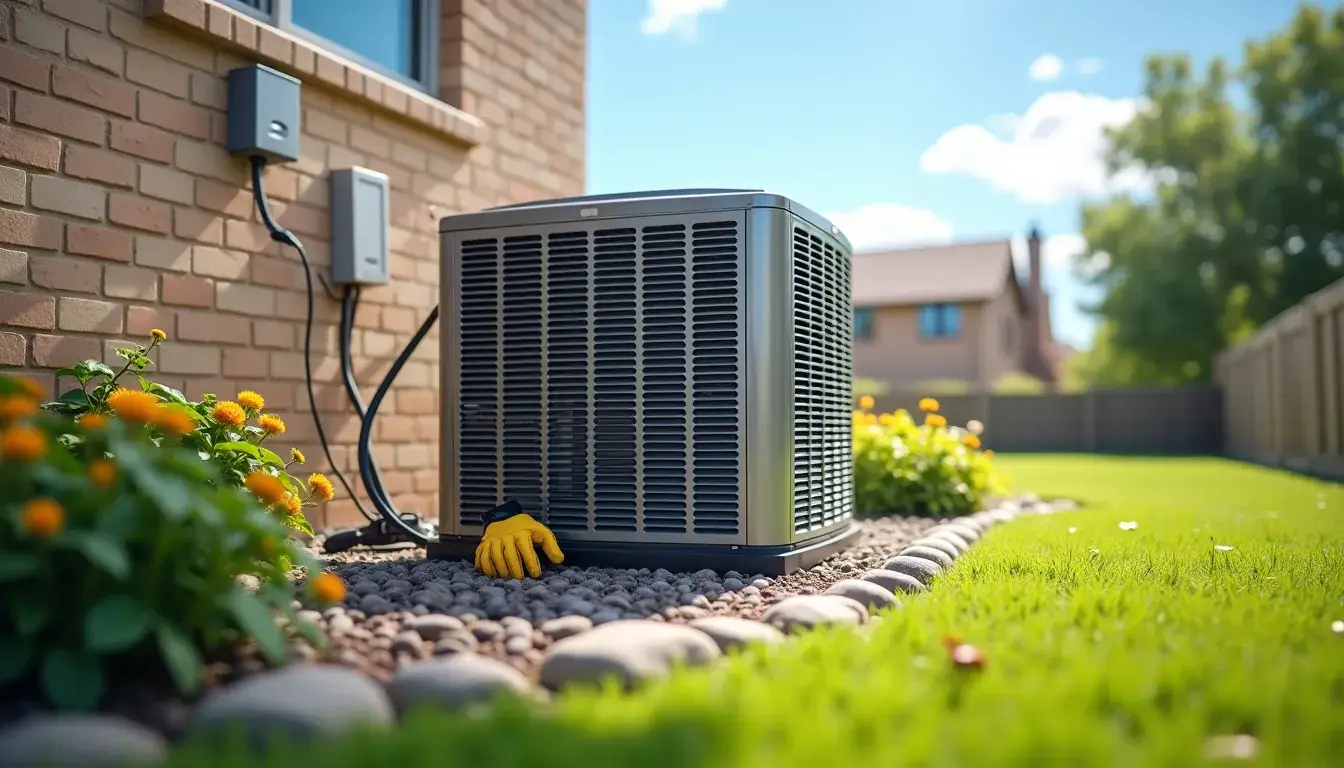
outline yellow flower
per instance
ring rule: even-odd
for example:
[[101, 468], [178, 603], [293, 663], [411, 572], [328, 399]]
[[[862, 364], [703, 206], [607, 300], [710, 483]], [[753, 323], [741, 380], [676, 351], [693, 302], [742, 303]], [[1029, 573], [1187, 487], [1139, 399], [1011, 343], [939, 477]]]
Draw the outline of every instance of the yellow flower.
[[280, 480], [274, 476], [259, 470], [254, 470], [245, 478], [244, 486], [255, 495], [267, 506], [272, 506], [282, 502], [286, 491]]
[[288, 514], [293, 515], [297, 515], [301, 513], [302, 509], [302, 503], [300, 498], [296, 495], [292, 493], [287, 493], [282, 501], [282, 505]]
[[155, 340], [160, 341], [164, 341], [167, 337], [166, 332], [162, 330], [157, 328], [153, 328], [150, 332], [151, 337]]
[[991, 459], [996, 455], [992, 449], [987, 449], [981, 454], [987, 459]]
[[0, 435], [0, 457], [14, 461], [35, 461], [42, 458], [46, 454], [48, 443], [45, 434], [36, 428], [28, 425], [14, 425], [4, 430]]
[[28, 397], [34, 400], [41, 401], [46, 397], [47, 393], [45, 388], [35, 380], [27, 377], [16, 377], [14, 380]]
[[895, 422], [895, 418], [891, 414], [883, 413], [878, 416], [878, 420], [881, 425], [891, 427]]
[[109, 395], [107, 401], [108, 405], [116, 415], [129, 422], [141, 424], [147, 424], [153, 422], [158, 410], [160, 403], [157, 397], [147, 392], [123, 388], [118, 389]]
[[925, 425], [936, 428], [947, 426], [947, 422], [946, 418], [939, 414], [935, 413], [928, 413], [925, 419]]
[[309, 585], [310, 590], [314, 597], [325, 603], [334, 603], [342, 601], [346, 594], [346, 587], [340, 577], [328, 572], [323, 572], [313, 577]]
[[107, 423], [107, 417], [101, 414], [89, 412], [83, 415], [78, 421], [79, 425], [85, 429], [90, 430], [102, 429]]
[[155, 423], [165, 434], [180, 437], [191, 433], [195, 427], [195, 423], [192, 417], [180, 409], [161, 406], [156, 416]]
[[9, 395], [0, 397], [0, 421], [10, 422], [26, 419], [36, 414], [40, 407], [36, 400], [24, 395]]
[[100, 488], [108, 488], [113, 484], [116, 478], [116, 467], [112, 462], [106, 459], [99, 459], [92, 462], [88, 469], [88, 474], [91, 481], [94, 485]]
[[870, 395], [864, 395], [859, 398], [859, 407], [864, 410], [871, 410], [875, 405], [875, 399]]
[[334, 488], [330, 480], [324, 475], [320, 473], [312, 473], [308, 479], [308, 483], [310, 490], [315, 497], [323, 501], [329, 501], [334, 498], [335, 493]]
[[54, 500], [47, 498], [38, 498], [30, 501], [23, 507], [21, 515], [21, 526], [26, 533], [35, 538], [46, 540], [56, 535], [64, 526], [65, 517], [63, 508]]
[[297, 448], [291, 448], [290, 454], [293, 463], [296, 463], [301, 465], [305, 463], [306, 459], [305, 455]]
[[232, 427], [240, 427], [246, 422], [247, 416], [242, 407], [237, 403], [229, 401], [223, 401], [216, 404], [212, 410], [212, 415], [219, 423]]
[[255, 391], [245, 390], [238, 393], [236, 399], [238, 404], [245, 409], [256, 412], [261, 411], [265, 406], [265, 399]]
[[286, 430], [286, 426], [283, 420], [279, 417], [272, 414], [264, 414], [259, 419], [258, 424], [265, 433], [269, 435], [278, 435], [283, 434]]
[[927, 413], [935, 412], [939, 410], [940, 406], [938, 401], [933, 398], [926, 397], [921, 399], [918, 404], [919, 409]]
[[981, 444], [980, 438], [974, 434], [968, 434], [963, 437], [962, 441], [965, 446], [973, 450], [976, 450], [980, 448]]

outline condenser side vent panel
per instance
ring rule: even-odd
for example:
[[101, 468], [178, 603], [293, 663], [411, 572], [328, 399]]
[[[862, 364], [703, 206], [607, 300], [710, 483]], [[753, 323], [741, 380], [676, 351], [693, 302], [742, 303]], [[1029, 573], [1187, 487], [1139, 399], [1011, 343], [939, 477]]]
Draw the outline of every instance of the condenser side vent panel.
[[735, 212], [726, 214], [645, 218], [635, 222], [608, 221], [596, 226], [548, 225], [513, 234], [506, 230], [462, 234], [459, 246], [458, 343], [458, 524], [477, 527], [482, 513], [505, 498], [516, 498], [528, 509], [544, 509], [555, 532], [678, 536], [737, 535], [742, 531], [743, 280], [744, 218]]

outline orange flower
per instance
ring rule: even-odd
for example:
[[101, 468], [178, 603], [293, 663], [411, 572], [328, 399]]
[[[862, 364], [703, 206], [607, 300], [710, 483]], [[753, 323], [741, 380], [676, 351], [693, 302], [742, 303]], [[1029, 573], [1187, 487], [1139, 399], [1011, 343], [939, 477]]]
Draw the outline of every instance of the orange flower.
[[283, 420], [279, 417], [272, 414], [264, 414], [259, 417], [258, 423], [262, 430], [268, 435], [278, 435], [283, 434], [286, 430], [286, 426]]
[[155, 423], [165, 434], [180, 437], [191, 433], [195, 427], [195, 422], [189, 414], [180, 409], [161, 406], [156, 416]]
[[107, 401], [108, 405], [116, 415], [129, 422], [140, 424], [148, 424], [153, 422], [160, 403], [157, 397], [147, 392], [123, 388], [118, 389], [109, 395]]
[[302, 501], [298, 496], [292, 493], [286, 493], [282, 501], [282, 505], [286, 512], [291, 515], [297, 515], [301, 513], [302, 509]]
[[918, 404], [919, 409], [927, 413], [935, 412], [939, 410], [940, 406], [939, 402], [935, 398], [921, 398]]
[[88, 469], [88, 474], [91, 481], [94, 485], [100, 488], [109, 488], [115, 481], [117, 472], [115, 466], [111, 461], [104, 459], [99, 459], [92, 462]]
[[238, 404], [245, 409], [256, 412], [262, 410], [265, 406], [265, 399], [255, 391], [245, 390], [238, 393], [236, 399]]
[[232, 427], [240, 427], [246, 422], [247, 416], [243, 408], [237, 403], [229, 401], [223, 401], [216, 404], [212, 410], [212, 415], [219, 423]]
[[992, 449], [986, 449], [982, 455], [986, 458], [991, 459], [996, 455]]
[[36, 428], [28, 425], [15, 425], [5, 429], [0, 435], [0, 456], [7, 460], [24, 462], [40, 460], [46, 453], [48, 446], [46, 435]]
[[35, 380], [27, 377], [15, 377], [14, 381], [20, 386], [28, 397], [34, 400], [41, 401], [47, 396], [47, 391], [43, 386]]
[[311, 593], [320, 601], [326, 603], [334, 603], [342, 601], [346, 594], [346, 586], [339, 576], [329, 572], [323, 572], [313, 577], [309, 585]]
[[107, 417], [101, 414], [91, 412], [85, 414], [78, 419], [78, 424], [82, 427], [88, 430], [94, 430], [103, 428], [107, 423]]
[[272, 506], [282, 502], [286, 491], [280, 480], [274, 476], [259, 470], [254, 470], [245, 478], [244, 486], [255, 495], [267, 506]]
[[0, 421], [10, 422], [26, 419], [36, 414], [40, 408], [37, 401], [24, 395], [9, 395], [0, 397]]
[[290, 454], [292, 462], [301, 465], [305, 463], [306, 459], [305, 455], [297, 448], [291, 448]]
[[23, 507], [21, 515], [21, 526], [26, 533], [35, 538], [44, 540], [52, 538], [64, 527], [65, 518], [63, 508], [55, 501], [48, 498], [38, 498], [30, 501]]
[[875, 399], [870, 395], [864, 395], [859, 398], [859, 407], [864, 410], [871, 410], [875, 405]]
[[925, 419], [925, 425], [936, 428], [944, 427], [948, 424], [946, 418], [939, 414], [935, 413], [928, 413]]
[[312, 473], [308, 479], [308, 484], [311, 492], [314, 496], [322, 501], [329, 501], [335, 497], [334, 487], [329, 479], [324, 475], [320, 473]]
[[981, 444], [979, 437], [973, 434], [968, 434], [963, 437], [962, 441], [965, 446], [970, 449], [975, 450], [980, 448]]

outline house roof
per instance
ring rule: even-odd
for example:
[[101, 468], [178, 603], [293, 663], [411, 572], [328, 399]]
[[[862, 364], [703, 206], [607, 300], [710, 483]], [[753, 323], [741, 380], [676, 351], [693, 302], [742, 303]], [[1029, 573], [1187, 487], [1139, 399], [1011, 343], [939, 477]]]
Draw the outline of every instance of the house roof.
[[1010, 240], [1004, 239], [854, 254], [852, 261], [853, 303], [859, 307], [902, 305], [936, 302], [987, 301], [1005, 290], [1010, 279], [1021, 303], [1023, 296], [1012, 267]]

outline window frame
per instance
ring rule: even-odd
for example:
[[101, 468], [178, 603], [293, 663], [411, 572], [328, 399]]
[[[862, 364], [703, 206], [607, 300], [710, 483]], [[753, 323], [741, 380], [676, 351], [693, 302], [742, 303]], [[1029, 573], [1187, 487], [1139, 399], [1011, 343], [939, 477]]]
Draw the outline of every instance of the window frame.
[[418, 29], [413, 29], [413, 38], [410, 42], [416, 46], [413, 60], [422, 77], [410, 77], [390, 69], [325, 37], [294, 23], [292, 17], [292, 0], [220, 0], [223, 4], [260, 22], [276, 28], [390, 79], [437, 98], [440, 45], [439, 33], [441, 0], [411, 0], [415, 4], [414, 11], [422, 21]]
[[[875, 335], [875, 312], [873, 308], [869, 307], [854, 307], [852, 311], [853, 315], [852, 321], [853, 325], [853, 341], [871, 341]], [[868, 319], [865, 326], [866, 333], [860, 333], [860, 323], [858, 318], [860, 313], [864, 313]]]
[[[962, 331], [962, 309], [959, 304], [946, 302], [933, 302], [919, 305], [917, 320], [919, 336], [923, 339], [930, 340], [954, 340], [960, 338]], [[927, 313], [933, 313], [934, 317], [932, 324], [935, 327], [931, 330], [926, 327], [925, 317]], [[948, 316], [955, 317], [955, 330], [948, 331]]]

